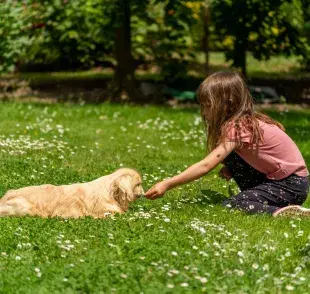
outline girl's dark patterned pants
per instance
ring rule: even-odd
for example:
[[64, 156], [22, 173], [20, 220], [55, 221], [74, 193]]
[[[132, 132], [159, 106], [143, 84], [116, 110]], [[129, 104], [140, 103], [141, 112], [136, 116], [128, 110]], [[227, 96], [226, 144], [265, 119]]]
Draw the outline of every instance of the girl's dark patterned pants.
[[244, 161], [236, 152], [232, 152], [224, 161], [223, 163], [230, 171], [234, 180], [240, 188], [241, 192], [235, 196], [229, 198], [222, 203], [225, 207], [236, 208], [251, 213], [274, 213], [279, 208], [291, 205], [301, 205], [306, 200], [309, 189], [309, 181], [308, 177], [303, 177], [293, 174], [281, 180], [271, 180], [266, 178], [266, 175], [258, 171]]

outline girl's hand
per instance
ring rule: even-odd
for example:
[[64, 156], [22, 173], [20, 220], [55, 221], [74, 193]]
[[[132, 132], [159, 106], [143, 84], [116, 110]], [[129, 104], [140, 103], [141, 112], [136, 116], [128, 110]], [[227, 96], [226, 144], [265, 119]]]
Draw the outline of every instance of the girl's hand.
[[224, 166], [219, 172], [219, 176], [223, 179], [227, 179], [225, 180], [228, 181], [232, 178], [232, 175], [230, 171], [227, 167]]
[[168, 185], [163, 181], [156, 184], [150, 189], [145, 193], [145, 197], [149, 199], [154, 200], [158, 198], [163, 196], [168, 189]]

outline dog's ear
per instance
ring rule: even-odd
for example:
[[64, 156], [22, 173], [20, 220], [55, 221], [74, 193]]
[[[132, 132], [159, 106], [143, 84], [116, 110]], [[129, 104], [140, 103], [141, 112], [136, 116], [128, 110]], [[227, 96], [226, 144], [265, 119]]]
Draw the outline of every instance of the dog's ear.
[[118, 198], [119, 200], [124, 201], [129, 200], [129, 201], [134, 198], [133, 191], [132, 176], [128, 175], [122, 175], [117, 178], [113, 181], [112, 189], [114, 192], [113, 194], [114, 198]]

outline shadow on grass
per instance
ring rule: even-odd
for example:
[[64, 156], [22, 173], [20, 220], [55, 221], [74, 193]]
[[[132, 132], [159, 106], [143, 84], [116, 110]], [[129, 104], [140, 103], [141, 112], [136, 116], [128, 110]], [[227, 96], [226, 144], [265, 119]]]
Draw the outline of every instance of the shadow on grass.
[[205, 190], [201, 190], [201, 192], [204, 196], [203, 201], [204, 204], [220, 204], [229, 197], [227, 197], [227, 196], [218, 192], [208, 189], [203, 189]]

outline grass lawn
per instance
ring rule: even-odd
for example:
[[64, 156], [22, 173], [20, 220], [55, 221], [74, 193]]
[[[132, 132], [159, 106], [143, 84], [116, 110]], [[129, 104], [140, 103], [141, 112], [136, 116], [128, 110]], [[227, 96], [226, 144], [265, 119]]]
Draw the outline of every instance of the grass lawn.
[[[309, 78], [310, 76], [309, 72], [302, 71], [297, 57], [276, 56], [267, 61], [259, 61], [253, 58], [252, 53], [247, 53], [247, 67], [249, 78], [266, 78], [270, 79], [283, 78], [291, 79], [302, 78]], [[7, 75], [1, 77], [16, 77], [30, 81], [32, 85], [36, 85], [44, 83], [53, 83], [62, 82], [67, 80], [80, 81], [95, 80], [105, 80], [113, 78], [113, 70], [108, 68], [104, 68], [101, 70], [91, 70], [67, 72], [23, 73], [16, 75]], [[220, 52], [210, 52], [210, 68], [214, 71], [221, 70], [229, 67], [231, 63], [226, 61], [224, 53]], [[141, 70], [137, 70], [136, 73], [138, 79], [143, 80], [148, 79], [161, 80], [161, 75], [159, 73]], [[203, 54], [199, 54], [197, 57], [197, 62], [200, 66], [201, 72], [196, 66], [194, 70], [189, 70], [189, 75], [200, 76], [203, 78], [205, 74], [203, 71], [205, 59]]]
[[[285, 57], [287, 56], [275, 56], [266, 61], [264, 60], [260, 61], [254, 58], [251, 53], [247, 53], [247, 69], [249, 77], [254, 78], [271, 78], [269, 79], [282, 78], [292, 79], [301, 78], [309, 78], [310, 76], [309, 72], [303, 71], [301, 69], [300, 62], [296, 56]], [[224, 67], [229, 67], [230, 63], [225, 60], [225, 54], [218, 52], [210, 52], [210, 66], [216, 68], [220, 69]], [[200, 58], [200, 62], [204, 62], [204, 58]]]
[[[310, 220], [290, 219], [274, 219], [268, 216], [253, 216], [226, 210], [216, 203], [219, 198], [228, 195], [228, 184], [223, 180], [219, 179], [215, 171], [203, 179], [169, 192], [161, 199], [154, 201], [141, 199], [134, 203], [126, 214], [103, 220], [96, 220], [89, 218], [76, 220], [25, 218], [0, 218], [0, 293], [6, 293], [248, 293], [310, 293]], [[0, 172], [1, 194], [11, 188], [47, 183], [64, 184], [91, 180], [113, 171], [121, 166], [134, 167], [143, 175], [145, 190], [158, 180], [175, 174], [204, 156], [204, 137], [197, 109], [175, 110], [164, 107], [142, 107], [107, 105], [94, 106], [84, 105], [56, 105], [1, 103]], [[291, 110], [270, 114], [282, 122], [303, 153], [308, 165], [310, 162], [310, 110], [296, 112]], [[310, 206], [310, 200], [305, 205]]]

